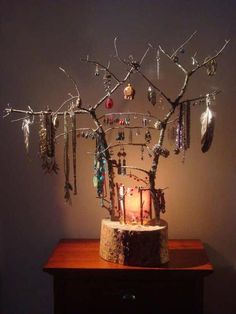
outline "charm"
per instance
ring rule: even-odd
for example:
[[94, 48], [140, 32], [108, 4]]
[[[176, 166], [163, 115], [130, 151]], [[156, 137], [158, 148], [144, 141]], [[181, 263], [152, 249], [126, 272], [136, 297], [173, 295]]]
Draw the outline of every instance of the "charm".
[[124, 120], [124, 124], [127, 126], [131, 125], [130, 124], [130, 118], [128, 117], [127, 116]]
[[125, 139], [125, 135], [124, 131], [119, 131], [117, 135], [116, 140], [121, 141], [123, 141]]
[[149, 86], [148, 89], [147, 98], [148, 96], [149, 103], [150, 101], [153, 106], [156, 104], [156, 93], [153, 87], [151, 86]]
[[210, 61], [208, 63], [207, 60], [212, 58], [208, 57], [207, 57], [204, 62], [207, 62], [206, 64], [205, 66], [207, 70], [207, 74], [210, 76], [212, 76], [216, 74], [217, 66], [217, 64], [216, 59], [213, 59]]
[[154, 128], [158, 129], [156, 130], [161, 130], [163, 127], [162, 122], [159, 120], [157, 120], [154, 124]]
[[193, 67], [194, 65], [198, 65], [198, 62], [196, 58], [197, 52], [196, 52], [192, 58], [191, 56], [192, 62]]
[[151, 134], [149, 130], [145, 132], [145, 141], [148, 143], [152, 142], [151, 141]]
[[144, 148], [142, 144], [141, 149], [141, 160], [144, 160]]
[[124, 92], [124, 99], [127, 100], [132, 100], [134, 99], [135, 91], [133, 87], [132, 87], [130, 83], [126, 86], [128, 87], [125, 87]]
[[111, 74], [107, 71], [105, 71], [103, 78], [103, 80], [105, 92], [107, 92], [109, 98], [110, 95], [111, 83]]
[[146, 127], [148, 124], [148, 119], [145, 117], [143, 117], [142, 122], [143, 127]]
[[99, 70], [99, 66], [100, 65], [96, 64], [95, 69], [95, 74], [94, 72], [95, 76], [99, 76], [100, 75]]
[[109, 95], [105, 101], [105, 108], [107, 109], [111, 109], [113, 106], [113, 102], [112, 97], [111, 99]]
[[174, 56], [173, 59], [174, 63], [178, 63], [179, 59], [178, 56]]
[[121, 161], [119, 157], [117, 167], [117, 174], [120, 175], [121, 175], [122, 172], [121, 167]]
[[[119, 159], [118, 160], [118, 168], [117, 173], [122, 175], [126, 175], [126, 162], [125, 158], [126, 156], [126, 152], [125, 152], [123, 147], [121, 148], [120, 149], [120, 150], [117, 155]], [[120, 159], [122, 156], [122, 162], [121, 164], [121, 159]]]

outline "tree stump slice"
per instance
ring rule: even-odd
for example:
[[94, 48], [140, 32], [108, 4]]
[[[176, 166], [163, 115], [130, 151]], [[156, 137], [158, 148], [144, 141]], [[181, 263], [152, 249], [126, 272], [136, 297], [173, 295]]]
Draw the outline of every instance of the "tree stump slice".
[[112, 221], [108, 219], [103, 219], [101, 227], [100, 250], [100, 256], [104, 259], [108, 261], [125, 265], [151, 267], [158, 267], [167, 264], [169, 260], [168, 247], [168, 226], [166, 221], [161, 220], [159, 226], [123, 225], [116, 221]]

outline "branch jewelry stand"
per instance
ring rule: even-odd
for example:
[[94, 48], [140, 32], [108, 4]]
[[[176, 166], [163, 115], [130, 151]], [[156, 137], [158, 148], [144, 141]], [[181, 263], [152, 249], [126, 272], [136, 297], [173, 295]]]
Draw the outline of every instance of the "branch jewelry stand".
[[[203, 96], [185, 99], [186, 90], [193, 75], [201, 69], [205, 69], [208, 76], [213, 76], [216, 72], [217, 65], [216, 60], [228, 44], [229, 40], [213, 55], [200, 62], [195, 55], [191, 57], [191, 70], [181, 64], [181, 58], [185, 57], [185, 46], [193, 39], [195, 32], [171, 54], [167, 53], [160, 45], [155, 49], [149, 44], [141, 60], [137, 61], [131, 56], [127, 59], [122, 59], [118, 53], [116, 37], [114, 41], [115, 59], [127, 70], [121, 80], [111, 69], [110, 61], [106, 67], [97, 60], [93, 60], [88, 57], [80, 60], [93, 66], [95, 70], [95, 77], [102, 78], [105, 94], [95, 105], [86, 105], [82, 103], [79, 89], [75, 80], [63, 68], [59, 68], [71, 81], [75, 88], [76, 95], [72, 95], [62, 103], [55, 112], [49, 108], [42, 111], [34, 111], [29, 105], [27, 110], [20, 110], [7, 106], [5, 116], [15, 113], [23, 115], [22, 123], [26, 152], [29, 153], [29, 145], [30, 129], [37, 118], [39, 119], [39, 155], [42, 163], [42, 167], [46, 173], [57, 173], [58, 169], [55, 151], [56, 140], [63, 136], [64, 140], [64, 172], [65, 178], [64, 193], [66, 202], [71, 202], [71, 192], [77, 195], [77, 143], [78, 137], [95, 140], [94, 165], [94, 172], [93, 183], [102, 207], [108, 211], [110, 218], [102, 220], [100, 246], [100, 256], [106, 260], [120, 264], [144, 266], [159, 266], [168, 263], [168, 223], [161, 219], [160, 215], [165, 212], [165, 204], [164, 189], [156, 186], [156, 175], [161, 157], [167, 158], [171, 152], [164, 146], [167, 131], [171, 135], [175, 145], [174, 154], [184, 153], [190, 146], [190, 115], [192, 106], [196, 104], [206, 105], [206, 109], [201, 116], [201, 148], [204, 153], [210, 148], [213, 139], [215, 116], [211, 109], [211, 105], [219, 91], [215, 90]], [[183, 72], [184, 78], [182, 86], [174, 99], [169, 98], [165, 92], [153, 81], [146, 76], [141, 69], [146, 56], [155, 50], [155, 65], [157, 72], [157, 80], [159, 80], [160, 62], [160, 53], [166, 57]], [[147, 113], [131, 112], [109, 112], [113, 105], [112, 95], [123, 87], [123, 96], [126, 101], [132, 101], [135, 96], [135, 90], [131, 83], [131, 77], [137, 73], [148, 85], [147, 92]], [[151, 159], [151, 166], [149, 170], [128, 164], [126, 159], [130, 146], [136, 149], [141, 149], [141, 161], [146, 153]], [[87, 115], [94, 124], [94, 128], [78, 128], [78, 118], [83, 115]], [[167, 112], [161, 119], [149, 111], [156, 111], [160, 103], [167, 106]], [[103, 104], [108, 112], [99, 117], [97, 111]], [[135, 181], [135, 185], [127, 186], [122, 178], [128, 178]], [[112, 132], [117, 132], [115, 138], [112, 143], [108, 143], [108, 136]], [[63, 123], [63, 133], [58, 135], [60, 119]], [[72, 162], [73, 180], [71, 183], [70, 167]], [[70, 160], [70, 144], [72, 153], [72, 160]]]

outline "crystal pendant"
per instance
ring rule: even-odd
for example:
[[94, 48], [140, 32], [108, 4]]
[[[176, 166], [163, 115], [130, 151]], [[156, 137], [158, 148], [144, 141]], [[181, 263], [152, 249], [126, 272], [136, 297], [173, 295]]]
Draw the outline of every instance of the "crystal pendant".
[[150, 103], [151, 102], [153, 106], [156, 104], [156, 93], [153, 87], [151, 86], [148, 87], [148, 92], [147, 96]]

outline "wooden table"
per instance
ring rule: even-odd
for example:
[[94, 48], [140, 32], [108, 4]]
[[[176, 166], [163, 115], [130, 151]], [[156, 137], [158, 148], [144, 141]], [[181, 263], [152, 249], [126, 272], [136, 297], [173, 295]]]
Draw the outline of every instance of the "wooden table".
[[203, 295], [204, 277], [208, 275], [213, 271], [213, 267], [209, 261], [202, 243], [200, 240], [169, 240], [169, 245], [170, 261], [168, 266], [161, 268], [131, 267], [108, 262], [99, 257], [99, 240], [69, 240], [65, 239], [60, 241], [45, 264], [43, 270], [53, 276], [54, 284], [54, 314], [104, 313], [111, 314], [118, 313], [127, 314], [131, 313], [160, 314], [180, 313], [183, 314], [198, 314], [203, 313]]

